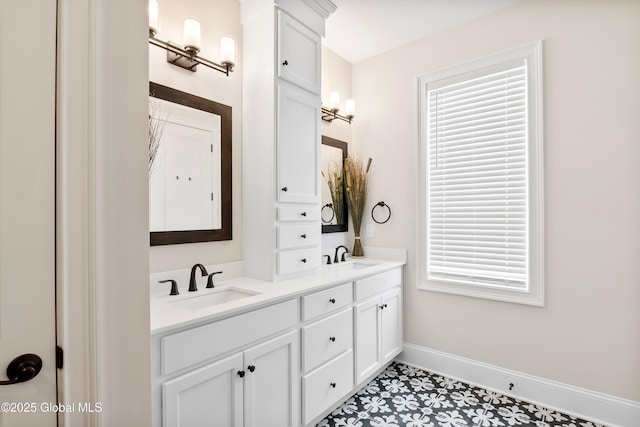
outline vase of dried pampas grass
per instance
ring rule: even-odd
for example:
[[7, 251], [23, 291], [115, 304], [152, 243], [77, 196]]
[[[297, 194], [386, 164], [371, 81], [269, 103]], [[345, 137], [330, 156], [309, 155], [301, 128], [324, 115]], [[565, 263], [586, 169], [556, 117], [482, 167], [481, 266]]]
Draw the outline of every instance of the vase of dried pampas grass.
[[347, 157], [344, 163], [344, 171], [345, 191], [347, 199], [348, 207], [352, 220], [354, 229], [355, 239], [351, 255], [356, 258], [363, 257], [364, 253], [360, 237], [361, 224], [368, 190], [368, 176], [373, 159], [369, 158], [365, 165], [361, 159]]

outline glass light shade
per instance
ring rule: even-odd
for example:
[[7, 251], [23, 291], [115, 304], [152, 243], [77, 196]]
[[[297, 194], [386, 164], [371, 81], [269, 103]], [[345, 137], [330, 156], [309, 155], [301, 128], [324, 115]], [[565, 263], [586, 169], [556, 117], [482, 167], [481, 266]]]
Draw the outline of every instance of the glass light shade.
[[347, 99], [345, 102], [345, 112], [346, 116], [355, 116], [355, 100], [353, 99]]
[[154, 34], [158, 32], [158, 0], [149, 0], [148, 8], [149, 18], [149, 30]]
[[221, 64], [228, 64], [235, 65], [235, 42], [233, 38], [227, 37], [223, 37], [220, 42], [220, 46]]
[[191, 49], [197, 51], [201, 51], [201, 41], [200, 22], [196, 20], [191, 18], [187, 18], [184, 22], [183, 44], [187, 50]]
[[332, 91], [334, 92], [330, 92], [330, 100], [329, 105], [330, 103], [330, 109], [335, 110], [339, 110], [340, 104], [340, 93], [336, 91]]

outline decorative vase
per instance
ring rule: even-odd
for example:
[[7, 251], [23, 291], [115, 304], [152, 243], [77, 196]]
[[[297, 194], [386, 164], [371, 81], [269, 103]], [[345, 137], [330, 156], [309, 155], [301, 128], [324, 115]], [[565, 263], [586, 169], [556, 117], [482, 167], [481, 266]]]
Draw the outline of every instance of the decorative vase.
[[355, 237], [352, 252], [351, 254], [352, 258], [360, 258], [364, 257], [363, 247], [361, 241], [359, 234], [359, 230], [355, 233]]
[[361, 160], [347, 157], [344, 164], [345, 183], [348, 206], [354, 228], [355, 237], [351, 257], [358, 258], [364, 257], [364, 253], [360, 237], [360, 232], [364, 208], [366, 201], [368, 186], [368, 173], [370, 169], [372, 160], [369, 158], [365, 168]]

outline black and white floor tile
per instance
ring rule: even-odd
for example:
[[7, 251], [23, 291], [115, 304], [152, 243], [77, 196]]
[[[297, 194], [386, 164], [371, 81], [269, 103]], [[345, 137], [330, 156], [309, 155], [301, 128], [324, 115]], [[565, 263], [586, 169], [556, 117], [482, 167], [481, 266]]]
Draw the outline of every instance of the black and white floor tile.
[[528, 426], [541, 427], [605, 427], [598, 424], [577, 418], [467, 384], [413, 367], [398, 363], [393, 363], [382, 373], [317, 425], [317, 427], [502, 427]]

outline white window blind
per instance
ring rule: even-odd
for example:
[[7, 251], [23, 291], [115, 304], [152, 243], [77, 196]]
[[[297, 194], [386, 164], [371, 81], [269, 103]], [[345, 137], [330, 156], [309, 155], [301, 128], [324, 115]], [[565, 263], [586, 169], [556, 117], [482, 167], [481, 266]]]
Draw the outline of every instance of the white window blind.
[[489, 287], [502, 287], [527, 290], [528, 286], [527, 239], [527, 61], [523, 58], [478, 72], [468, 73], [430, 84], [427, 94], [427, 275], [429, 280], [433, 280]]

